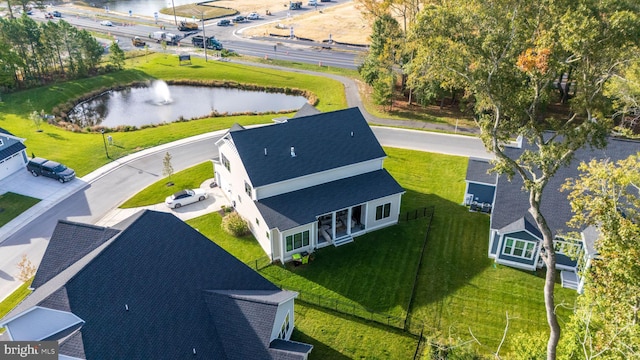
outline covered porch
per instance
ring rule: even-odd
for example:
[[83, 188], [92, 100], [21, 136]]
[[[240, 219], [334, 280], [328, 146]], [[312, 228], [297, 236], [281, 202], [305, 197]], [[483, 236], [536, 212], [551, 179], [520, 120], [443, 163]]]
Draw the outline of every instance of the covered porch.
[[357, 235], [366, 231], [366, 203], [354, 206], [324, 214], [318, 217], [317, 232], [318, 232], [317, 241], [318, 247], [323, 247], [332, 244], [336, 246], [342, 245], [353, 241], [351, 237]]

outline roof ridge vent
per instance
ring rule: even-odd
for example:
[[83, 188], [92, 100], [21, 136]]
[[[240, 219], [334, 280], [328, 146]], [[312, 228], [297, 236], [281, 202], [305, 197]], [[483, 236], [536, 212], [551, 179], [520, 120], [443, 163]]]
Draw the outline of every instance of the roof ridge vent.
[[125, 304], [125, 311], [129, 311], [129, 309], [128, 304]]
[[265, 146], [264, 151], [264, 156], [267, 156], [267, 149]]
[[351, 131], [350, 136], [353, 137], [354, 137], [354, 133], [355, 132]]
[[291, 146], [290, 150], [291, 156], [292, 157], [296, 157], [295, 148], [294, 146]]

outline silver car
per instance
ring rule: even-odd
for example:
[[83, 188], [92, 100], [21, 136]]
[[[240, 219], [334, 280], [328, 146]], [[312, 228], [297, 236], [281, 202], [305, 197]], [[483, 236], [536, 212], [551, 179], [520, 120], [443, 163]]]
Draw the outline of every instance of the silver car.
[[176, 209], [186, 205], [205, 200], [209, 195], [202, 189], [186, 189], [175, 193], [169, 196], [165, 200], [165, 204], [170, 208]]

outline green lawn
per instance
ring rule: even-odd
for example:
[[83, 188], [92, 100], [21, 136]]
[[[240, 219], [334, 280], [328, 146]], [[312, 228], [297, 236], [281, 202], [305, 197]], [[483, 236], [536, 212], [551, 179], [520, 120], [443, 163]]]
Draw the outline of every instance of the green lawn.
[[[27, 288], [30, 286], [32, 280], [31, 280], [23, 284], [4, 300], [0, 304], [0, 318], [4, 317], [4, 316], [22, 301], [25, 297], [32, 292]], [[2, 332], [0, 329], [0, 333]]]
[[[341, 82], [325, 78], [224, 62], [206, 62], [202, 59], [194, 58], [192, 66], [180, 66], [174, 55], [156, 54], [130, 60], [127, 70], [87, 79], [72, 81], [4, 95], [0, 104], [0, 126], [17, 136], [26, 138], [27, 153], [59, 161], [76, 170], [77, 176], [83, 176], [111, 161], [104, 153], [102, 134], [96, 133], [76, 133], [45, 123], [41, 125], [42, 132], [37, 132], [37, 127], [27, 118], [30, 112], [43, 110], [48, 113], [55, 107], [88, 92], [137, 81], [156, 79], [186, 79], [215, 80], [287, 88], [297, 88], [307, 90], [316, 95], [320, 100], [317, 106], [322, 112], [346, 108], [346, 100]], [[226, 129], [237, 123], [248, 125], [272, 122], [273, 114], [252, 116], [235, 116], [211, 118], [177, 123], [129, 132], [111, 133], [114, 143], [108, 153], [115, 159], [140, 150], [187, 137], [212, 131]]]
[[[162, 179], [151, 185], [127, 200], [119, 208], [131, 208], [157, 204], [163, 202], [166, 197], [182, 189], [188, 189], [199, 188], [202, 182], [213, 177], [213, 164], [208, 161], [203, 163], [176, 173], [170, 177]], [[174, 186], [167, 186], [168, 182], [174, 183]]]
[[20, 214], [39, 202], [41, 200], [9, 192], [0, 196], [0, 227], [2, 227]]

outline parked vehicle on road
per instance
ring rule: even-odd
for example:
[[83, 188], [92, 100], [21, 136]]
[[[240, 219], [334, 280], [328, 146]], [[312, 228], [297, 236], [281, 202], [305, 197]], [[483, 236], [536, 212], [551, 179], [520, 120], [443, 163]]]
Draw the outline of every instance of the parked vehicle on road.
[[192, 37], [192, 44], [197, 47], [204, 48], [206, 42], [206, 45], [207, 49], [220, 50], [224, 49], [223, 48], [222, 44], [213, 36], [209, 37], [206, 37], [206, 39], [201, 35], [196, 35]]
[[146, 42], [142, 40], [137, 36], [136, 35], [133, 39], [132, 37], [132, 42], [133, 46], [138, 47], [144, 47], [146, 44]]
[[57, 162], [38, 157], [34, 157], [28, 161], [26, 168], [32, 175], [36, 177], [41, 175], [47, 177], [58, 180], [61, 183], [67, 182], [73, 180], [75, 177], [75, 170], [68, 168], [64, 165]]
[[302, 2], [300, 1], [295, 2], [291, 1], [289, 5], [289, 9], [292, 10], [298, 10], [302, 8]]
[[156, 42], [161, 43], [159, 42], [164, 41], [169, 45], [177, 45], [179, 41], [181, 38], [180, 36], [172, 33], [168, 33], [163, 31], [156, 31], [158, 32], [154, 32], [151, 36], [152, 39], [156, 40]]
[[233, 22], [236, 23], [242, 23], [246, 21], [246, 19], [245, 17], [241, 15], [238, 15], [234, 17]]
[[231, 25], [231, 24], [230, 20], [226, 19], [222, 19], [217, 22], [217, 26], [227, 26]]
[[193, 22], [181, 21], [178, 26], [178, 30], [181, 31], [195, 31], [199, 28], [197, 23]]
[[255, 12], [251, 12], [253, 13], [248, 14], [246, 18], [249, 20], [259, 20], [260, 18], [259, 14]]
[[186, 189], [175, 193], [169, 196], [165, 200], [165, 204], [170, 208], [176, 209], [181, 207], [187, 205], [200, 201], [202, 201], [208, 198], [208, 194], [202, 189]]

